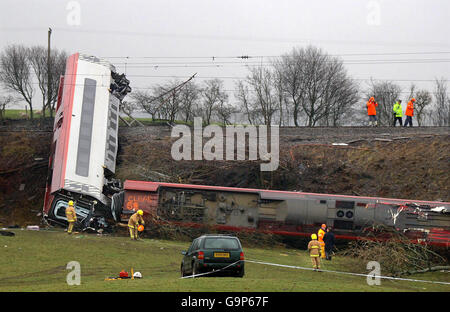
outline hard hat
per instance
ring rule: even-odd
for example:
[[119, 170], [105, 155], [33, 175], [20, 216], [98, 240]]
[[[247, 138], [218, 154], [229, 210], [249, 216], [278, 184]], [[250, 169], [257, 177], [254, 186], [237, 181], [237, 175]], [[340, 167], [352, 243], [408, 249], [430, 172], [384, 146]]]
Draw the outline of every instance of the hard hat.
[[74, 204], [72, 200], [71, 199], [68, 203], [69, 206], [73, 206], [73, 204]]
[[142, 278], [142, 274], [139, 272], [135, 272], [133, 275], [134, 278]]
[[373, 96], [372, 98], [371, 96], [370, 101], [374, 101], [375, 100]]
[[143, 215], [143, 211], [141, 210], [136, 211], [138, 212], [138, 214], [142, 216]]
[[326, 224], [322, 224], [321, 226], [322, 228], [326, 228]]
[[139, 225], [138, 227], [138, 231], [141, 232], [144, 230], [144, 226], [143, 225]]
[[415, 98], [412, 98], [411, 101], [415, 102], [416, 101]]
[[311, 237], [311, 239], [315, 240], [316, 238], [317, 240], [317, 235], [316, 234], [312, 234]]

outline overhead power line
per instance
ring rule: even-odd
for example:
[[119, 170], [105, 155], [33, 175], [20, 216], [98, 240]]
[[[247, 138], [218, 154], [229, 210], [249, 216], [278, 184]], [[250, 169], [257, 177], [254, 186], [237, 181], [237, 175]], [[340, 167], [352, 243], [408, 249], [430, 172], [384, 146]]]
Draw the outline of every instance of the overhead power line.
[[[189, 77], [187, 81], [183, 82], [179, 85], [172, 89], [160, 95], [158, 95], [158, 98], [166, 95], [169, 94], [176, 89], [185, 84], [192, 79], [193, 79], [196, 74], [193, 74], [195, 75]], [[143, 90], [149, 90], [154, 88], [152, 87], [140, 87], [132, 86], [132, 89]], [[240, 90], [234, 89], [225, 89], [221, 91], [232, 93], [238, 92]], [[84, 87], [84, 84], [78, 84], [64, 83], [64, 86], [79, 86]], [[101, 85], [97, 85], [97, 87], [105, 88], [109, 88], [111, 86]], [[398, 93], [405, 94], [410, 94], [410, 91], [401, 91]], [[257, 91], [249, 89], [247, 90], [250, 92], [257, 92]], [[40, 84], [37, 82], [32, 82], [33, 85]], [[382, 93], [392, 93], [389, 91], [385, 91], [387, 92], [379, 92]], [[432, 91], [429, 92], [432, 94], [436, 94], [436, 92]], [[445, 94], [450, 95], [450, 91]]]
[[[263, 58], [276, 58], [284, 56], [282, 55], [244, 55], [240, 56], [103, 56], [100, 58], [111, 59], [121, 58], [130, 59], [214, 59], [240, 59]], [[406, 55], [419, 55], [423, 54], [427, 55], [434, 54], [450, 54], [450, 51], [435, 51], [431, 52], [427, 51], [428, 52], [396, 52], [374, 53], [353, 53], [331, 54], [328, 55], [332, 56], [370, 56], [375, 55], [379, 56]]]

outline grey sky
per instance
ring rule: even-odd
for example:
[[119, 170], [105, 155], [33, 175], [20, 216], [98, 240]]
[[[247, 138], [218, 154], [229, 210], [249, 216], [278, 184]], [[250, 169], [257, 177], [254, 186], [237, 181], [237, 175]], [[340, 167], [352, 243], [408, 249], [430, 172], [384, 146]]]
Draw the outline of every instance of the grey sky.
[[[36, 1], [3, 0], [0, 15], [0, 50], [9, 44], [47, 45], [47, 27], [53, 28], [52, 47], [66, 50], [70, 53], [80, 52], [102, 57], [129, 56], [129, 59], [114, 58], [109, 60], [122, 72], [126, 70], [133, 87], [144, 88], [171, 78], [141, 76], [172, 76], [187, 77], [197, 72], [197, 82], [201, 82], [203, 77], [244, 77], [246, 73], [245, 61], [222, 57], [247, 55], [265, 57], [250, 59], [248, 63], [258, 62], [267, 63], [271, 56], [277, 56], [290, 51], [294, 47], [310, 44], [321, 47], [330, 54], [343, 55], [343, 60], [373, 60], [450, 59], [450, 53], [431, 54], [361, 55], [347, 55], [343, 54], [389, 53], [450, 52], [450, 0], [332, 0], [311, 1], [279, 0], [205, 0], [97, 1], [40, 0]], [[396, 80], [431, 80], [437, 77], [449, 78], [450, 62], [433, 63], [347, 64], [346, 68], [354, 78], [363, 79], [370, 78]], [[216, 64], [223, 67], [165, 67], [167, 62], [180, 63], [170, 65], [194, 66], [193, 62], [210, 62], [215, 55], [215, 63], [201, 64], [210, 66]], [[201, 57], [212, 57], [207, 59], [195, 58], [172, 59], [144, 58], [138, 57]], [[432, 82], [416, 81], [417, 86], [433, 90]], [[230, 93], [234, 88], [234, 79], [223, 78]], [[410, 81], [396, 81], [403, 89], [405, 98]], [[76, 8], [72, 3], [79, 4], [79, 25], [71, 25], [78, 17]], [[231, 64], [217, 64], [221, 62], [240, 62]], [[361, 86], [365, 87], [365, 80], [360, 80]]]

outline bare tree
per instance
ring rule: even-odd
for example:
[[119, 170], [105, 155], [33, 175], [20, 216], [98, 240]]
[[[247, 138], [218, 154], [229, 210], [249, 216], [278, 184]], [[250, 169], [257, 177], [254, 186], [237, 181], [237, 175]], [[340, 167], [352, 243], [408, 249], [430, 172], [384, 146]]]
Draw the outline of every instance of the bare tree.
[[0, 81], [2, 82], [6, 89], [20, 94], [22, 98], [26, 101], [30, 109], [30, 118], [33, 119], [33, 102], [32, 102], [34, 90], [32, 84], [32, 75], [28, 58], [28, 49], [21, 45], [10, 45], [4, 49], [4, 50], [0, 55]]
[[338, 125], [345, 113], [349, 113], [351, 106], [357, 101], [358, 89], [356, 85], [349, 77], [343, 65], [343, 61], [336, 57], [332, 57], [318, 48], [309, 45], [307, 48], [295, 49], [289, 54], [283, 56], [280, 61], [274, 63], [274, 65], [281, 76], [284, 93], [291, 104], [295, 126], [299, 126], [299, 114], [303, 112], [306, 120], [306, 125], [311, 127], [320, 124], [329, 124]]
[[202, 90], [202, 102], [203, 122], [206, 124], [210, 124], [212, 120], [214, 113], [220, 105], [224, 105], [224, 103], [228, 101], [228, 95], [223, 89], [223, 81], [217, 78], [215, 79], [208, 80], [204, 82], [204, 86]]
[[327, 126], [339, 126], [346, 122], [351, 122], [355, 117], [356, 113], [354, 109], [355, 104], [359, 101], [359, 94], [358, 87], [349, 77], [341, 77], [334, 80], [330, 89], [333, 90], [332, 95], [328, 100], [328, 104], [326, 107], [326, 112], [321, 124], [325, 124]]
[[8, 95], [6, 96], [0, 96], [0, 118], [2, 121], [5, 117], [5, 115], [6, 107], [10, 105], [15, 103], [17, 100], [12, 95]]
[[260, 113], [264, 125], [271, 125], [274, 114], [279, 110], [279, 99], [277, 96], [277, 90], [275, 87], [275, 75], [271, 69], [260, 67], [249, 68], [249, 73], [244, 83], [248, 86], [247, 93], [249, 89], [251, 93], [246, 95], [248, 110]]
[[181, 103], [180, 112], [184, 121], [186, 122], [193, 121], [196, 106], [200, 98], [201, 91], [202, 91], [200, 87], [194, 82], [190, 81], [184, 85], [184, 86], [180, 91], [180, 99]]
[[371, 80], [369, 88], [366, 91], [366, 95], [367, 99], [373, 96], [378, 104], [377, 109], [376, 107], [378, 124], [381, 125], [391, 125], [393, 121], [393, 111], [392, 111], [394, 103], [399, 99], [401, 92], [401, 87], [394, 83], [389, 81], [379, 81]]
[[439, 79], [441, 80], [436, 79], [435, 82], [435, 93], [434, 91], [435, 104], [433, 108], [433, 112], [431, 114], [431, 118], [434, 125], [441, 126], [450, 126], [450, 99], [447, 93], [447, 81], [443, 78]]
[[235, 110], [235, 108], [231, 105], [225, 102], [222, 102], [218, 105], [217, 110], [217, 115], [220, 121], [223, 125], [226, 125], [231, 124], [230, 119], [232, 114]]
[[278, 109], [279, 125], [280, 127], [289, 124], [289, 117], [288, 102], [286, 96], [286, 94], [283, 89], [283, 81], [282, 76], [277, 67], [273, 66], [274, 70], [273, 75], [273, 81], [272, 81], [275, 92], [276, 100]]
[[416, 100], [414, 104], [414, 116], [415, 114], [417, 120], [418, 126], [422, 126], [424, 122], [426, 116], [426, 112], [428, 107], [432, 102], [432, 97], [431, 93], [427, 90], [423, 89], [416, 91], [416, 86], [413, 84], [411, 84], [410, 89], [409, 99], [413, 98], [413, 96]]
[[238, 102], [239, 107], [240, 107], [247, 118], [249, 124], [254, 125], [259, 123], [257, 121], [258, 117], [258, 112], [253, 109], [250, 105], [250, 93], [249, 88], [243, 81], [239, 80], [236, 84], [236, 89], [235, 96]]
[[33, 70], [38, 82], [38, 86], [41, 92], [42, 96], [42, 117], [45, 117], [45, 110], [47, 103], [47, 91], [48, 71], [47, 52], [45, 48], [40, 46], [35, 46], [27, 49], [29, 62]]
[[304, 81], [304, 65], [302, 61], [305, 57], [305, 49], [298, 49], [294, 48], [291, 53], [284, 54], [279, 61], [274, 62], [274, 64], [282, 82], [282, 87], [287, 97], [287, 101], [292, 108], [293, 118], [295, 126], [299, 126], [299, 118], [301, 101], [302, 101], [305, 95]]
[[174, 80], [175, 81], [170, 81], [162, 85], [155, 86], [153, 89], [155, 100], [159, 107], [158, 112], [162, 117], [170, 122], [174, 122], [177, 116], [180, 111], [182, 103], [181, 98], [181, 89], [176, 87], [180, 85], [180, 81]]
[[[138, 91], [133, 91], [130, 95], [131, 99], [135, 106], [141, 108], [149, 114], [151, 115], [152, 119], [152, 121], [154, 121], [160, 107], [160, 103], [156, 101], [155, 102], [155, 98], [149, 91], [145, 90], [136, 90]], [[126, 111], [123, 112], [127, 113]]]
[[[49, 85], [48, 80], [48, 71], [49, 69], [47, 48], [40, 46], [34, 46], [28, 49], [28, 58], [31, 66], [37, 79], [40, 92], [41, 90], [43, 104], [42, 117], [45, 117], [45, 110], [48, 109], [52, 117], [57, 99], [60, 77], [60, 76], [64, 75], [67, 56], [66, 52], [56, 50], [52, 50], [50, 56], [50, 74], [51, 80]], [[48, 92], [48, 86], [50, 86], [50, 92]], [[46, 98], [50, 95], [50, 101]]]

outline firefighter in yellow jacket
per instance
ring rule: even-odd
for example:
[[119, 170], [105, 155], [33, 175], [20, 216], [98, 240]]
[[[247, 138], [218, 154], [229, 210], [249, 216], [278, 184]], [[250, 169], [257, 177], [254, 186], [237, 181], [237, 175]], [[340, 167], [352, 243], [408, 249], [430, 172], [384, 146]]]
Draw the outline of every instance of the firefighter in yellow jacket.
[[320, 243], [321, 257], [321, 258], [325, 258], [325, 243], [323, 239], [326, 232], [326, 224], [322, 224], [320, 229], [319, 230], [317, 235], [318, 237], [318, 242]]
[[72, 229], [73, 231], [74, 224], [77, 220], [76, 211], [75, 213], [74, 204], [72, 200], [70, 202], [69, 200], [68, 206], [66, 209], [66, 215], [68, 223], [68, 227], [67, 232], [68, 234], [72, 234]]
[[138, 227], [140, 224], [144, 225], [145, 223], [143, 219], [143, 211], [141, 210], [139, 210], [131, 216], [128, 222], [129, 232], [130, 230], [130, 236], [132, 240], [137, 240], [138, 238]]
[[319, 270], [320, 268], [320, 252], [321, 246], [318, 240], [317, 241], [317, 237], [316, 233], [311, 235], [311, 240], [308, 245], [308, 250], [310, 253], [310, 255], [314, 270]]

